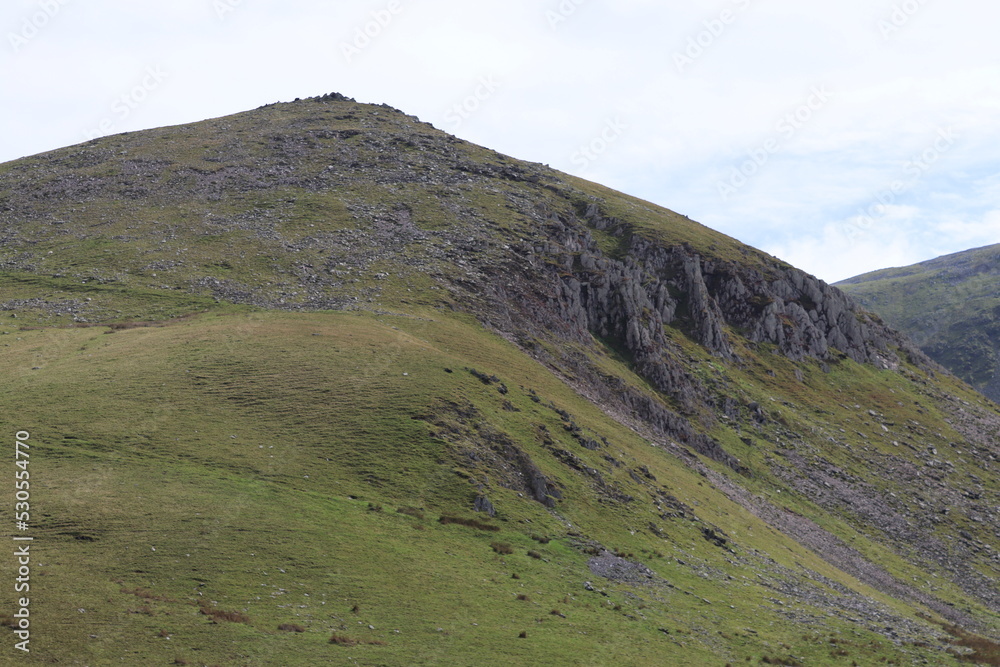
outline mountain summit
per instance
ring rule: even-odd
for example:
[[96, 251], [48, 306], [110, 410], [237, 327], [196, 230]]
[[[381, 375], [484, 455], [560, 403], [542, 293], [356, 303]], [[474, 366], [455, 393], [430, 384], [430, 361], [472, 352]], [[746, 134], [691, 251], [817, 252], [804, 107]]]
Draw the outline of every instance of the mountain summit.
[[736, 664], [947, 664], [996, 659], [998, 546], [996, 457], [1000, 412], [838, 289], [677, 213], [568, 175], [461, 141], [394, 109], [332, 94], [184, 126], [118, 135], [0, 165], [0, 297], [5, 383], [1, 413], [10, 433], [30, 434], [38, 597], [30, 610], [36, 654], [62, 661], [203, 664]]

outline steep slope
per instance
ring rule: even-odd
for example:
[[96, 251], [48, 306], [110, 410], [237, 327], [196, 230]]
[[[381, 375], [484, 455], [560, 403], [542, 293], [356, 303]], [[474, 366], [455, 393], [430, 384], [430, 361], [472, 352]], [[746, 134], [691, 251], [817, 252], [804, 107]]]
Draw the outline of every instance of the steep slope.
[[879, 313], [892, 326], [906, 333], [933, 359], [995, 401], [1000, 401], [1000, 291], [1000, 244], [945, 256], [908, 267], [883, 270], [852, 278], [837, 285], [867, 308]]
[[[998, 628], [997, 410], [835, 288], [666, 209], [457, 140], [399, 112], [330, 95], [186, 126], [110, 137], [0, 166], [0, 300], [5, 377], [0, 412], [6, 432], [31, 434], [32, 661], [133, 664], [706, 664], [764, 661], [781, 664], [958, 664], [963, 653], [989, 660]], [[0, 558], [0, 572], [14, 580], [17, 562]]]

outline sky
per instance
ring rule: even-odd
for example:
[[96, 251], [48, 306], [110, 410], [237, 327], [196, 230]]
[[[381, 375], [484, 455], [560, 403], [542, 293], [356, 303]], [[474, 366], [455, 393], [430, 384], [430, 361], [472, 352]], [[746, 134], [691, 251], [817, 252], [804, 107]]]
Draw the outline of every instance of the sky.
[[361, 102], [387, 103], [450, 133], [520, 159], [543, 163], [670, 208], [831, 282], [881, 268], [900, 266], [1000, 241], [1000, 51], [996, 37], [1000, 4], [981, 0], [842, 0], [835, 3], [786, 0], [655, 1], [651, 0], [170, 0], [5, 0], [0, 11], [0, 88], [7, 99], [0, 107], [0, 162], [79, 143], [98, 136], [192, 122], [253, 109], [264, 104], [338, 91]]

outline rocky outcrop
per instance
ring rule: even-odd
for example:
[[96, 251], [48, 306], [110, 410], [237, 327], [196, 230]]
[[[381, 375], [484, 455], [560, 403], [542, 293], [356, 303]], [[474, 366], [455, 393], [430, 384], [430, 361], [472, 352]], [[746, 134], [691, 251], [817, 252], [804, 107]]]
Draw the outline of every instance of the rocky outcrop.
[[[843, 292], [804, 272], [776, 263], [765, 271], [701, 256], [688, 245], [666, 247], [636, 234], [624, 223], [602, 216], [594, 205], [580, 218], [550, 217], [550, 241], [544, 252], [557, 258], [560, 287], [553, 300], [565, 321], [600, 338], [617, 343], [631, 355], [639, 372], [662, 391], [674, 394], [679, 383], [666, 362], [671, 347], [663, 332], [663, 326], [675, 326], [719, 358], [730, 360], [734, 355], [729, 332], [735, 331], [755, 343], [773, 344], [788, 358], [830, 360], [842, 354], [859, 363], [871, 363], [886, 369], [899, 365], [897, 350], [902, 350], [920, 364], [927, 364], [925, 356], [904, 338], [861, 309]], [[601, 251], [588, 229], [612, 234], [627, 240], [625, 258], [614, 260]]]
[[[720, 397], [692, 375], [690, 354], [677, 339], [680, 333], [723, 361], [737, 361], [735, 337], [772, 346], [792, 360], [813, 359], [831, 363], [843, 357], [887, 369], [899, 368], [901, 351], [916, 364], [929, 367], [931, 362], [904, 337], [890, 329], [834, 287], [777, 261], [736, 264], [701, 255], [688, 244], [666, 246], [637, 234], [628, 224], [602, 215], [596, 204], [575, 213], [541, 211], [537, 237], [517, 243], [501, 268], [495, 268], [489, 288], [478, 282], [462, 301], [468, 303], [484, 293], [493, 295], [475, 308], [492, 326], [574, 377], [594, 400], [620, 413], [638, 416], [657, 436], [670, 438], [739, 472], [745, 472], [739, 462], [703, 432], [717, 420]], [[660, 394], [656, 397], [596, 370], [587, 354], [574, 354], [566, 343], [588, 346], [596, 342], [621, 357]], [[555, 356], [537, 341], [548, 341], [564, 351]], [[615, 252], [607, 251], [610, 239], [616, 242]]]
[[874, 363], [884, 366], [898, 362], [891, 348], [907, 345], [903, 340], [856, 306], [852, 300], [840, 291], [815, 278], [795, 269], [784, 269], [768, 279], [756, 270], [724, 265], [712, 266], [713, 295], [719, 303], [728, 324], [742, 330], [750, 341], [775, 344], [785, 356], [798, 360], [806, 358], [830, 359], [837, 351], [860, 363]]
[[[475, 407], [471, 403], [459, 404], [445, 401], [432, 415], [425, 417], [426, 421], [434, 427], [433, 437], [449, 444], [469, 470], [481, 472], [485, 478], [492, 476], [495, 482], [505, 488], [515, 490], [547, 507], [555, 507], [556, 501], [562, 498], [562, 490], [540, 470], [529, 454], [506, 434], [491, 427]], [[491, 501], [483, 495], [479, 495], [474, 503], [474, 510], [494, 515], [495, 509]], [[480, 484], [481, 490], [486, 488], [486, 484]]]

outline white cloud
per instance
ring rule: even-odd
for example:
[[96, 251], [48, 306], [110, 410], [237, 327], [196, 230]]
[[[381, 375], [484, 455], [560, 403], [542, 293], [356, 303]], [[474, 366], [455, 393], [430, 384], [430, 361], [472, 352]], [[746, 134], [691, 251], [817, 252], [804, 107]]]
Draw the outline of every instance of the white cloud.
[[1000, 209], [994, 209], [979, 218], [971, 220], [949, 219], [939, 222], [935, 230], [949, 249], [945, 253], [957, 252], [963, 249], [1000, 243]]

